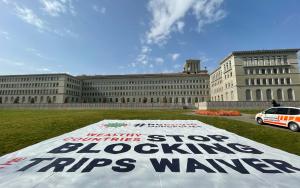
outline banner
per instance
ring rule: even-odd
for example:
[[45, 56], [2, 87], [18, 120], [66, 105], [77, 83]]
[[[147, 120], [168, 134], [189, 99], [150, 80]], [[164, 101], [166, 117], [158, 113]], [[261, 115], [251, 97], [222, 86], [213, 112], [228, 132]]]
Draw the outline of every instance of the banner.
[[[15, 187], [19, 188], [30, 187], [41, 188], [54, 187], [71, 188], [93, 187], [102, 188], [125, 187], [132, 188], [136, 187], [149, 188], [157, 187], [161, 188], [190, 187], [224, 187], [228, 188], [237, 187], [284, 187], [288, 188], [299, 187], [300, 183], [300, 157], [250, 140], [237, 135], [194, 120], [105, 120], [74, 131], [39, 143], [7, 155], [0, 157], [0, 187]], [[283, 142], [285, 138], [278, 138]]]

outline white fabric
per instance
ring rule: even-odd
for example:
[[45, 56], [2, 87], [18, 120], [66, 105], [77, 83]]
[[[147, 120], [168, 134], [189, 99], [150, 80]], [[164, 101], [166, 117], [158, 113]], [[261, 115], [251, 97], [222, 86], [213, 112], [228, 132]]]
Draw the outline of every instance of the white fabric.
[[[16, 187], [20, 188], [27, 187], [43, 188], [52, 187], [72, 188], [81, 187], [100, 187], [104, 188], [121, 187], [140, 187], [144, 188], [151, 187], [168, 187], [172, 188], [181, 187], [263, 187], [282, 187], [291, 188], [300, 186], [300, 157], [250, 140], [237, 135], [194, 120], [105, 120], [74, 131], [39, 143], [15, 152], [0, 157], [0, 188]], [[169, 167], [158, 167], [163, 157], [165, 161], [173, 162], [172, 172]], [[62, 167], [57, 166], [51, 168], [48, 166], [60, 160], [60, 164], [66, 163], [65, 158], [71, 163]], [[38, 159], [43, 161], [31, 167], [27, 166]], [[93, 160], [98, 162], [98, 166], [91, 168]], [[75, 150], [68, 153], [67, 142], [69, 147]], [[230, 165], [236, 166], [241, 165], [238, 170]], [[76, 165], [81, 159], [82, 165]], [[285, 138], [279, 138], [283, 143]], [[68, 172], [71, 168], [75, 172]], [[218, 149], [212, 149], [218, 145]], [[152, 145], [141, 145], [146, 143]], [[178, 162], [179, 167], [174, 164]]]

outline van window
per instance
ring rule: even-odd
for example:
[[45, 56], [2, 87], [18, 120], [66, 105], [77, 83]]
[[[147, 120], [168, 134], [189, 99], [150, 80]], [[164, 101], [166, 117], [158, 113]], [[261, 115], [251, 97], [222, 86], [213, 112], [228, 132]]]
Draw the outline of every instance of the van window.
[[276, 108], [272, 108], [267, 110], [266, 109], [265, 114], [276, 114], [277, 109]]
[[300, 110], [299, 109], [291, 108], [289, 112], [289, 115], [300, 115]]
[[277, 108], [276, 114], [288, 114], [288, 108]]

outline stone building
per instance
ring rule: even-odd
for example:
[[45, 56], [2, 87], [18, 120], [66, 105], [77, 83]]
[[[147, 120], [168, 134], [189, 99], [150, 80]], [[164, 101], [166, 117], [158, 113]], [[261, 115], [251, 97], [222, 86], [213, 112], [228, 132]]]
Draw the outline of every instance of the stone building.
[[81, 99], [81, 81], [77, 79], [77, 78], [67, 74], [35, 74], [31, 75], [14, 75], [0, 76], [0, 103], [56, 103], [75, 102], [79, 102]]
[[219, 67], [211, 73], [210, 78], [211, 101], [269, 101], [273, 99], [280, 101], [300, 101], [300, 77], [298, 63], [297, 53], [300, 49], [276, 49], [272, 50], [239, 51], [233, 52], [221, 61]]
[[181, 73], [149, 74], [113, 75], [77, 76], [73, 76], [66, 74], [47, 74], [25, 75], [12, 75], [0, 76], [0, 103], [76, 103], [80, 102], [87, 103], [174, 103], [191, 104], [204, 101], [269, 101], [273, 99], [280, 101], [300, 101], [300, 78], [297, 53], [300, 49], [275, 49], [273, 50], [234, 51], [220, 62], [218, 68], [209, 75], [207, 71], [200, 68], [200, 60], [195, 60], [191, 59], [187, 60]]
[[155, 74], [118, 75], [110, 75], [80, 76], [76, 77], [66, 74], [53, 74], [31, 75], [20, 75], [0, 76], [0, 103], [67, 103], [86, 102], [109, 103], [191, 103], [209, 100], [209, 76], [206, 70], [200, 70], [200, 60], [187, 60], [184, 71], [181, 73]]

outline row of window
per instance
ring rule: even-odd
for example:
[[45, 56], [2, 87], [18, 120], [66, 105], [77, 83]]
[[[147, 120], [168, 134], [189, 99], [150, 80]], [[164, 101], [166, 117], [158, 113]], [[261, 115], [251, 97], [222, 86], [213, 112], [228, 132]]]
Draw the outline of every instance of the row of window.
[[67, 84], [67, 88], [69, 88], [77, 90], [81, 90], [81, 86], [71, 84]]
[[[252, 101], [254, 98], [256, 101], [260, 101], [265, 100], [270, 101], [274, 99], [276, 99], [280, 101], [284, 100], [284, 96], [283, 91], [282, 89], [277, 89], [275, 95], [271, 89], [267, 89], [265, 94], [265, 98], [263, 98], [263, 95], [262, 90], [259, 89], [255, 90], [255, 96], [253, 96], [252, 90], [248, 89], [245, 91], [246, 96], [246, 100], [248, 101]], [[287, 94], [286, 99], [289, 101], [294, 101], [295, 97], [294, 96], [294, 90], [290, 88], [286, 90]]]
[[1, 78], [0, 76], [0, 82], [25, 82], [42, 81], [58, 81], [59, 79], [59, 77], [55, 76], [50, 76], [52, 77], [46, 76], [43, 76], [39, 77], [3, 77]]
[[104, 103], [145, 103], [193, 103], [202, 102], [206, 99], [203, 97], [199, 98], [197, 97], [193, 97], [195, 98], [190, 97], [184, 98], [185, 97], [180, 98], [176, 97], [174, 98], [170, 97], [156, 98], [145, 98], [147, 97], [141, 98], [127, 98], [123, 97], [121, 98], [87, 98], [83, 99], [83, 102], [90, 102], [97, 103], [95, 102]]
[[59, 85], [59, 83], [58, 82], [54, 82], [52, 83], [25, 83], [9, 84], [0, 84], [0, 88], [25, 88], [40, 87], [58, 87]]
[[250, 79], [245, 79], [245, 84], [248, 85], [290, 85], [291, 83], [291, 78], [252, 78]]
[[224, 63], [222, 64], [224, 65], [222, 65], [225, 72], [232, 69], [232, 67], [231, 60], [228, 61]]
[[34, 94], [40, 95], [57, 94], [58, 94], [58, 89], [44, 89], [42, 90], [0, 90], [0, 95], [36, 95]]
[[151, 92], [114, 92], [101, 92], [103, 93], [97, 92], [92, 92], [84, 93], [81, 95], [86, 96], [139, 96], [143, 95], [148, 96], [154, 96], [171, 95], [209, 95], [209, 91], [204, 91], [200, 90], [202, 91], [177, 91], [159, 92], [155, 91]]
[[69, 77], [67, 77], [67, 81], [72, 83], [75, 84], [80, 85], [81, 83], [81, 81], [79, 80], [74, 79]]
[[87, 86], [104, 85], [129, 85], [146, 84], [173, 84], [180, 83], [184, 84], [189, 83], [207, 83], [208, 81], [209, 80], [202, 79], [184, 80], [180, 80], [176, 79], [178, 80], [154, 80], [136, 81], [112, 81], [90, 82], [85, 81], [83, 82], [83, 86]]
[[80, 96], [80, 92], [71, 90], [66, 90], [66, 93], [67, 95]]
[[279, 56], [263, 56], [247, 57], [243, 57], [243, 60], [244, 66], [264, 66], [279, 65], [283, 65], [288, 64], [288, 59], [286, 55], [282, 56], [281, 55]]
[[56, 101], [56, 96], [39, 96], [41, 97], [35, 96], [27, 96], [29, 97], [22, 96], [18, 96], [16, 97], [13, 96], [9, 97], [0, 97], [0, 104], [5, 103], [17, 103], [15, 104], [22, 103], [55, 103]]
[[96, 90], [102, 90], [100, 91], [107, 90], [152, 90], [169, 89], [202, 89], [209, 88], [209, 85], [163, 85], [161, 86], [116, 86], [92, 87], [85, 87], [84, 86], [83, 91]]
[[[230, 98], [229, 96], [229, 92], [226, 92], [225, 95], [225, 100], [227, 101], [231, 101], [229, 100], [233, 101], [234, 99], [234, 91], [231, 91], [230, 94]], [[221, 95], [213, 96], [211, 98], [212, 101], [224, 101], [224, 97], [222, 93]]]
[[265, 114], [275, 114], [290, 115], [300, 115], [300, 110], [296, 108], [272, 108], [267, 110], [266, 109]]
[[246, 74], [250, 75], [257, 74], [264, 74], [262, 75], [267, 74], [286, 74], [290, 73], [290, 69], [288, 68], [284, 68], [280, 67], [282, 68], [246, 68], [244, 69], [245, 73]]

